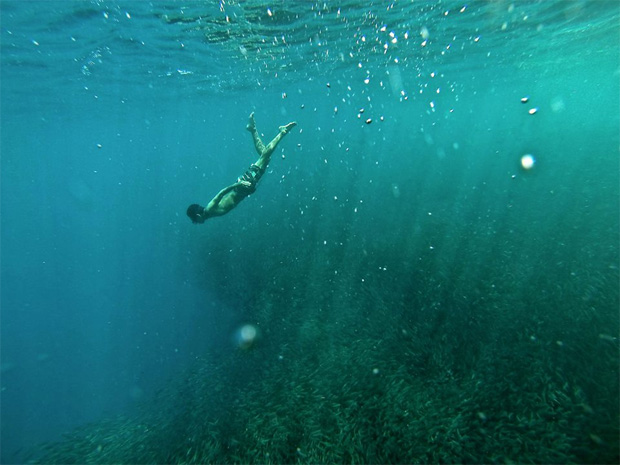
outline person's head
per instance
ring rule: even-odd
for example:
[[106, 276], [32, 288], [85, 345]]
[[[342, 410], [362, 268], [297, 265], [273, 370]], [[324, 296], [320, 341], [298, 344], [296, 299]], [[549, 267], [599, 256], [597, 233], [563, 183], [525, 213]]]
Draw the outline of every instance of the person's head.
[[198, 204], [193, 204], [188, 207], [187, 211], [187, 215], [191, 220], [195, 224], [203, 223], [207, 219], [204, 211], [204, 207], [203, 207]]

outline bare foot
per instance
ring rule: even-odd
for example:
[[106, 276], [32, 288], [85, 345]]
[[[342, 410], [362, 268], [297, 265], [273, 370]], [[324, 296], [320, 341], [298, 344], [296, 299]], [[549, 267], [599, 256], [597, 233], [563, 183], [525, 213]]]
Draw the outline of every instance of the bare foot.
[[252, 132], [255, 130], [256, 126], [254, 116], [254, 112], [252, 112], [249, 117], [249, 120], [247, 125], [246, 128], [248, 131]]
[[297, 123], [295, 122], [291, 122], [284, 126], [280, 126], [279, 129], [280, 132], [285, 134], [289, 133], [291, 129], [297, 125]]

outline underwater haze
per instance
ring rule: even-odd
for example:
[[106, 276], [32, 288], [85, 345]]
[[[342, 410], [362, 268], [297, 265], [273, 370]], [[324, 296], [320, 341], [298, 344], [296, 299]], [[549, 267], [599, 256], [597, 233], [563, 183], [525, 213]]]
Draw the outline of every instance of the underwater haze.
[[[619, 463], [620, 4], [616, 0], [376, 1], [28, 1], [0, 1], [1, 296], [1, 463]], [[298, 124], [279, 145], [256, 191], [225, 216], [194, 225], [185, 214], [189, 204], [205, 204], [257, 160], [251, 136], [245, 129], [251, 111], [266, 142], [288, 121]]]

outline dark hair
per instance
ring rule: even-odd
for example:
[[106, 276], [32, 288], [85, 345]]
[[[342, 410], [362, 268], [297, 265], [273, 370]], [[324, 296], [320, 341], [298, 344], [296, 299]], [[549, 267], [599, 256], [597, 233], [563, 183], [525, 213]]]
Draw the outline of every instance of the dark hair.
[[198, 204], [191, 204], [187, 209], [187, 215], [191, 220], [191, 221], [196, 224], [198, 223], [202, 223], [206, 220], [201, 216], [204, 212], [204, 207]]

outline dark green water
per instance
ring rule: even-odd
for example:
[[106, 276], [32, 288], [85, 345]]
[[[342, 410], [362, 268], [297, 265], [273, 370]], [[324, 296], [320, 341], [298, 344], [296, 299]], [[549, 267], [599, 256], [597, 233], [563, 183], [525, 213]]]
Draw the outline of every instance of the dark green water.
[[[53, 340], [40, 353], [51, 353], [50, 373], [15, 362], [3, 377], [3, 445], [19, 445], [29, 452], [3, 452], [3, 463], [29, 459], [41, 463], [618, 463], [619, 457], [619, 28], [620, 8], [615, 2], [471, 2], [223, 3], [216, 7], [193, 3], [53, 3], [2, 2], [2, 272], [3, 364], [30, 345]], [[184, 215], [187, 204], [206, 201], [245, 169], [254, 154], [244, 119], [255, 110], [259, 130], [269, 139], [280, 125], [295, 119], [299, 126], [283, 140], [256, 192], [228, 215], [194, 227]], [[248, 348], [235, 339], [245, 324], [258, 333]], [[533, 167], [523, 167], [525, 154], [534, 157]], [[36, 224], [30, 213], [44, 206]], [[52, 272], [40, 264], [53, 260]]]

